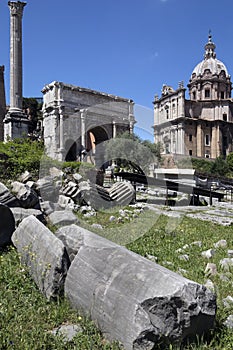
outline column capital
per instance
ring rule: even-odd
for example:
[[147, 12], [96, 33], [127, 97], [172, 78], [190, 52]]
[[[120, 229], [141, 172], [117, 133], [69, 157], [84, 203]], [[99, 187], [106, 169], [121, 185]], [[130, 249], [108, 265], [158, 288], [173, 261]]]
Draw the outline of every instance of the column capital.
[[13, 17], [14, 16], [18, 15], [22, 17], [23, 16], [23, 12], [24, 6], [26, 6], [27, 3], [26, 2], [22, 2], [18, 1], [17, 2], [13, 1], [8, 1], [8, 5], [10, 9], [10, 13]]

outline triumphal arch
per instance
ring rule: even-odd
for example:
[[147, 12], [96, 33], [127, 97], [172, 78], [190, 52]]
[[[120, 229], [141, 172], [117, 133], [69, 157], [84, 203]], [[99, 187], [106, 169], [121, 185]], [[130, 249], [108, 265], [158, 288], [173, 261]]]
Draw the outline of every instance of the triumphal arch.
[[62, 161], [82, 160], [84, 157], [95, 164], [101, 163], [98, 153], [99, 145], [125, 131], [133, 132], [135, 122], [134, 113], [134, 104], [132, 100], [101, 92], [60, 82], [55, 81], [43, 87], [43, 131], [46, 154], [50, 157]]

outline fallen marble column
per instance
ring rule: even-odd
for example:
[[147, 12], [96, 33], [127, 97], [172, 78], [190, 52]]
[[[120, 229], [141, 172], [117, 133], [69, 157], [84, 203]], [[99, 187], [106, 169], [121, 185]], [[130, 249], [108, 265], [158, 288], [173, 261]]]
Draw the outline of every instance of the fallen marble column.
[[124, 206], [129, 204], [133, 201], [135, 200], [135, 190], [131, 183], [127, 182], [117, 182], [109, 189], [109, 193], [112, 200], [113, 201], [115, 202], [115, 205], [119, 205]]
[[213, 327], [215, 318], [216, 306], [216, 298], [214, 294], [203, 286], [185, 278], [173, 272], [91, 232], [74, 225], [69, 227], [64, 227], [57, 233], [59, 238], [63, 240], [70, 254], [74, 256], [76, 250], [76, 255], [70, 266], [65, 283], [65, 294], [74, 308], [82, 311], [94, 320], [106, 338], [111, 341], [116, 340], [120, 342], [126, 350], [139, 349], [154, 349], [159, 342], [166, 344], [182, 342], [186, 337], [201, 334]]
[[32, 277], [40, 290], [48, 299], [56, 297], [64, 292], [64, 282], [70, 262], [65, 248], [62, 242], [44, 225], [32, 215], [23, 220], [15, 231], [12, 236], [12, 241], [18, 252], [20, 254], [21, 262], [27, 266]]
[[135, 192], [134, 188], [130, 183], [126, 182], [116, 182], [112, 187], [108, 189], [98, 185], [91, 185], [91, 188], [84, 198], [92, 206], [96, 209], [103, 208], [107, 208], [117, 206], [124, 206], [132, 203], [135, 198]]
[[11, 244], [11, 238], [13, 233], [15, 229], [15, 220], [13, 215], [10, 209], [6, 206], [2, 204], [0, 204], [0, 247], [4, 247], [10, 244]]

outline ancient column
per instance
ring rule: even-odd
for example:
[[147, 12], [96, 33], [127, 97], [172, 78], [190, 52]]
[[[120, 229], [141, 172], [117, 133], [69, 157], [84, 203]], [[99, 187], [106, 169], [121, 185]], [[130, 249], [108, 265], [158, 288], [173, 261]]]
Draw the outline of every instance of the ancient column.
[[116, 138], [116, 123], [114, 120], [112, 123], [112, 130], [113, 138]]
[[220, 128], [220, 124], [218, 122], [217, 126], [217, 130], [216, 134], [217, 144], [216, 157], [219, 157], [222, 153], [222, 133]]
[[3, 120], [5, 116], [6, 112], [6, 106], [5, 91], [4, 74], [4, 66], [0, 66], [0, 141], [3, 141], [4, 129], [3, 124]]
[[59, 108], [58, 106], [59, 117], [58, 115], [59, 121], [59, 146], [60, 144], [59, 151], [59, 160], [64, 161], [66, 153], [64, 145], [64, 129], [65, 131], [64, 124], [64, 110], [63, 103], [62, 88], [59, 83], [59, 85], [56, 86], [58, 97], [58, 102]]
[[197, 125], [197, 155], [198, 157], [202, 157], [204, 156], [203, 151], [203, 135], [202, 126], [200, 122]]
[[218, 145], [217, 144], [217, 127], [218, 126], [214, 125], [212, 127], [211, 147], [211, 158], [215, 159], [217, 156]]
[[135, 121], [133, 109], [134, 108], [134, 104], [130, 99], [129, 102], [129, 131], [131, 135], [133, 132]]
[[18, 1], [17, 2], [9, 1], [8, 3], [10, 11], [10, 107], [9, 111], [6, 116], [5, 120], [4, 135], [5, 140], [9, 138], [12, 139], [16, 137], [21, 137], [28, 133], [28, 124], [29, 122], [26, 116], [22, 110], [22, 24], [23, 10], [26, 3]]
[[15, 2], [9, 1], [8, 3], [10, 10], [10, 111], [22, 111], [22, 22], [23, 10], [26, 3], [22, 2]]
[[85, 157], [86, 153], [86, 110], [81, 110], [81, 159], [82, 161]]

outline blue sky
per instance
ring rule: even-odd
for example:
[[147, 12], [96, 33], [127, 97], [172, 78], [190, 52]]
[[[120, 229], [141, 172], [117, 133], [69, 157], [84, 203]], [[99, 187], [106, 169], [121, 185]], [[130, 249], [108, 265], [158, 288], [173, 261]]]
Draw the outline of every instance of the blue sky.
[[[140, 106], [137, 110], [138, 127], [152, 134], [153, 114], [153, 106], [152, 102], [156, 93], [160, 95], [162, 86], [165, 83], [177, 89], [179, 81], [183, 80], [186, 87], [194, 66], [202, 60], [204, 52], [204, 46], [207, 41], [209, 28], [211, 29], [216, 48], [217, 58], [224, 62], [230, 74], [233, 74], [233, 43], [232, 39], [233, 27], [232, 15], [233, 11], [233, 0], [227, 0], [165, 0], [71, 0], [67, 1], [55, 0], [28, 0], [24, 9], [23, 26], [23, 96], [28, 97], [42, 96], [41, 91], [44, 85], [55, 80], [71, 84], [85, 87], [133, 99], [136, 105]], [[0, 0], [0, 65], [5, 65], [5, 82], [7, 103], [9, 101], [9, 45], [10, 17], [7, 0]]]

